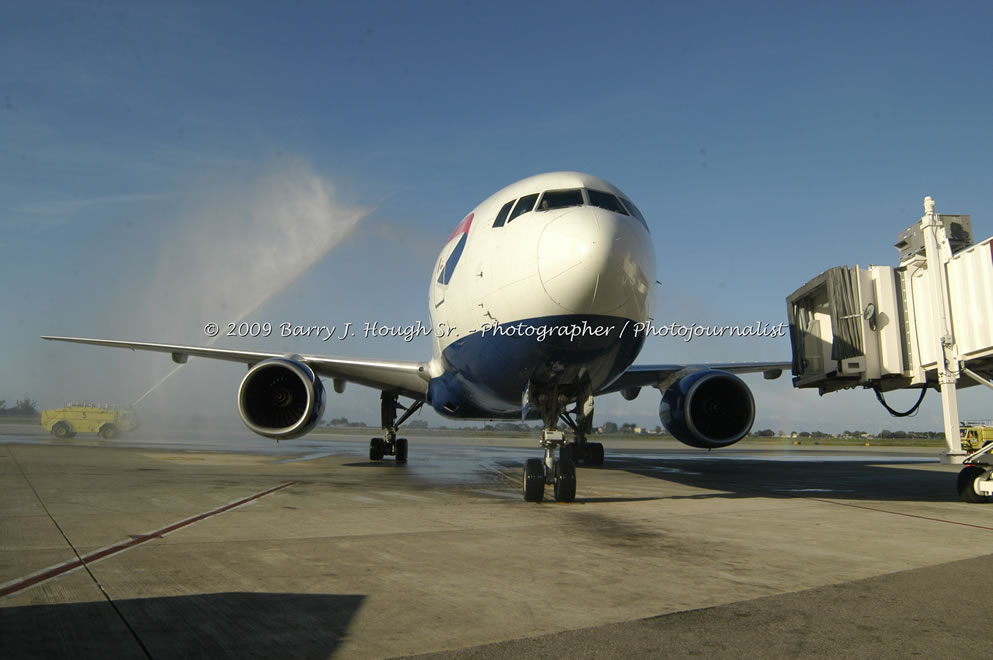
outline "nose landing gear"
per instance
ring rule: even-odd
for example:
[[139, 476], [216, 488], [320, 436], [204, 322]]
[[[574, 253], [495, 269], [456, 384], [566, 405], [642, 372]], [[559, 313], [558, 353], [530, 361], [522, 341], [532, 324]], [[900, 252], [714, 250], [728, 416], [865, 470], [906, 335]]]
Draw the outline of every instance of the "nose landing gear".
[[544, 486], [552, 484], [555, 499], [559, 502], [573, 502], [576, 494], [576, 470], [574, 461], [566, 455], [555, 461], [555, 449], [566, 446], [563, 432], [555, 430], [544, 430], [540, 442], [545, 452], [544, 460], [537, 458], [528, 459], [524, 467], [523, 490], [524, 501], [539, 502], [544, 499]]
[[[532, 458], [525, 462], [523, 474], [523, 497], [526, 502], [539, 502], [544, 500], [544, 485], [552, 485], [554, 496], [557, 502], [573, 502], [576, 496], [576, 461], [581, 458], [589, 464], [603, 464], [603, 448], [601, 444], [586, 442], [587, 433], [592, 430], [593, 402], [592, 392], [588, 384], [580, 387], [576, 408], [572, 412], [575, 420], [564, 411], [568, 398], [558, 395], [558, 387], [554, 385], [547, 387], [544, 391], [528, 388], [525, 393], [525, 402], [528, 406], [533, 400], [539, 405], [544, 427], [539, 442], [544, 451], [544, 459]], [[567, 443], [563, 432], [558, 430], [557, 423], [561, 418], [575, 433], [575, 441]], [[556, 448], [560, 456], [556, 461]]]

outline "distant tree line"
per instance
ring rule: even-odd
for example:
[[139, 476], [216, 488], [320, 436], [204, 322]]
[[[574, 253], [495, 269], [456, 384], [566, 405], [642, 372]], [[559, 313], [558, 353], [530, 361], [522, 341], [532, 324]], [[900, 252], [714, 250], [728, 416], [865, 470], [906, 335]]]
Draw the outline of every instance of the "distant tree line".
[[[819, 431], [801, 431], [795, 435], [799, 438], [853, 437], [855, 438], [866, 437], [875, 437], [883, 439], [944, 439], [944, 433], [937, 431], [892, 431], [884, 429], [877, 435], [863, 431], [853, 430], [854, 431], [846, 430], [840, 433], [827, 433]], [[767, 432], [763, 431], [757, 433], [753, 433], [753, 435], [763, 434]]]
[[945, 435], [944, 432], [932, 431], [891, 431], [884, 429], [878, 435], [879, 438], [902, 438], [925, 439], [944, 439]]
[[537, 430], [537, 427], [531, 427], [530, 425], [523, 423], [499, 422], [494, 424], [487, 424], [483, 426], [483, 430], [487, 431], [504, 432], [511, 432], [515, 433], [520, 432], [529, 433]]
[[351, 422], [345, 417], [339, 417], [330, 420], [327, 422], [327, 426], [349, 427], [363, 427], [366, 425], [361, 422]]
[[19, 416], [36, 416], [40, 414], [37, 408], [37, 402], [25, 395], [24, 399], [16, 401], [15, 407], [6, 408], [6, 400], [0, 400], [0, 415]]

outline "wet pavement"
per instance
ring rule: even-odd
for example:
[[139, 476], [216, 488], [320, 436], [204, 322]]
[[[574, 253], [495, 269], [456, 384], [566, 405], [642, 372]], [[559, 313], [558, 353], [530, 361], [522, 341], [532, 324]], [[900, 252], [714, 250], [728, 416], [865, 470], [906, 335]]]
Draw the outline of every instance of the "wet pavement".
[[[322, 433], [279, 445], [239, 429], [138, 432], [115, 442], [82, 436], [60, 442], [33, 428], [0, 430], [0, 626], [0, 657], [387, 657], [442, 651], [458, 657], [624, 657], [654, 655], [903, 657], [908, 650], [956, 649], [948, 631], [969, 642], [953, 593], [984, 593], [993, 538], [993, 506], [962, 504], [955, 495], [955, 469], [937, 464], [937, 450], [750, 446], [709, 453], [654, 439], [608, 444], [605, 466], [578, 469], [577, 502], [529, 504], [520, 499], [520, 471], [525, 458], [540, 454], [533, 439], [410, 435], [410, 464], [368, 461], [366, 436]], [[925, 606], [906, 599], [915, 589], [929, 593]], [[971, 612], [989, 612], [987, 601], [970, 597]]]

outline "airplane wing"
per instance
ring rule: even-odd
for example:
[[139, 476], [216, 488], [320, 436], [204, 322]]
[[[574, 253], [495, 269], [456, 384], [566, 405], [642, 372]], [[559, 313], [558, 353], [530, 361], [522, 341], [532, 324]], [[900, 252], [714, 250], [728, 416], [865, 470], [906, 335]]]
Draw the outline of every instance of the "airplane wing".
[[664, 387], [677, 377], [702, 370], [714, 369], [736, 374], [763, 372], [766, 379], [774, 379], [779, 377], [783, 371], [792, 369], [792, 362], [748, 362], [744, 363], [706, 363], [698, 364], [638, 365], [631, 366], [607, 387], [596, 393], [603, 394], [639, 387]]
[[[395, 391], [402, 395], [416, 399], [423, 399], [426, 393], [429, 376], [426, 362], [372, 360], [311, 355], [298, 356], [321, 377], [339, 379], [382, 390]], [[57, 336], [41, 336], [42, 339], [164, 353], [169, 353], [176, 363], [185, 363], [190, 356], [237, 362], [251, 366], [265, 359], [285, 357], [287, 354], [192, 346]]]

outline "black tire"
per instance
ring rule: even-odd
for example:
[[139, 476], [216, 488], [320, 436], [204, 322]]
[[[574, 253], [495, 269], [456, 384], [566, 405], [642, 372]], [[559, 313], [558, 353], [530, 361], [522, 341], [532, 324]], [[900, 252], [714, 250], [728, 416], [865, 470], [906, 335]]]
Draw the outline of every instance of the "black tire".
[[378, 461], [382, 460], [384, 455], [383, 438], [371, 438], [370, 444], [369, 457], [371, 461]]
[[588, 453], [586, 459], [586, 463], [589, 465], [593, 465], [600, 466], [604, 464], [604, 448], [602, 443], [587, 443]]
[[52, 435], [58, 438], [68, 438], [75, 434], [73, 434], [70, 426], [65, 422], [60, 421], [53, 426], [51, 430]]
[[406, 464], [408, 459], [408, 441], [405, 437], [396, 439], [395, 460], [397, 464]]
[[990, 496], [985, 495], [977, 491], [976, 486], [976, 481], [984, 477], [987, 473], [987, 469], [976, 465], [968, 465], [958, 474], [957, 485], [959, 496], [964, 502], [975, 503], [987, 503], [993, 500]]
[[544, 496], [545, 476], [545, 467], [543, 461], [537, 458], [533, 458], [526, 461], [523, 472], [523, 496], [525, 501], [530, 502], [541, 502]]
[[120, 433], [118, 428], [112, 423], [109, 423], [102, 426], [100, 430], [100, 435], [105, 439], [113, 439], [119, 437]]
[[568, 443], [562, 445], [559, 450], [559, 460], [568, 459], [573, 460], [574, 462], [578, 460], [578, 456], [580, 452], [578, 452], [578, 445], [575, 443]]
[[556, 501], [561, 502], [570, 502], [574, 501], [576, 493], [576, 471], [574, 462], [567, 459], [558, 461], [555, 467], [554, 484], [554, 492]]

